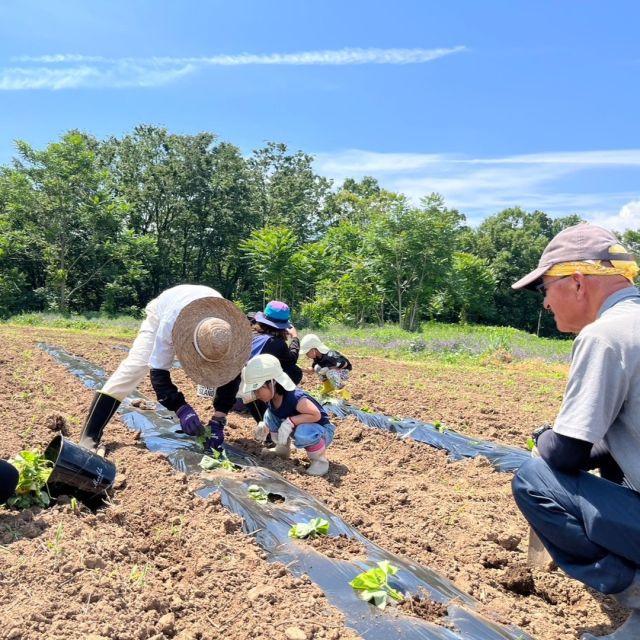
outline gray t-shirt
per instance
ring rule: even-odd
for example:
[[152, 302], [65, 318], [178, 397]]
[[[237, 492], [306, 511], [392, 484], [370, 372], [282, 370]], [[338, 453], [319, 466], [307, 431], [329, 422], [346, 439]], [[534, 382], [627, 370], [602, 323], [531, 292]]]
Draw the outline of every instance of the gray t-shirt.
[[595, 444], [603, 439], [612, 455], [622, 470], [628, 483], [636, 490], [640, 492], [640, 292], [634, 287], [628, 287], [613, 294], [605, 301], [596, 320], [582, 329], [576, 338], [573, 347], [570, 373], [562, 405], [553, 430], [560, 434]]

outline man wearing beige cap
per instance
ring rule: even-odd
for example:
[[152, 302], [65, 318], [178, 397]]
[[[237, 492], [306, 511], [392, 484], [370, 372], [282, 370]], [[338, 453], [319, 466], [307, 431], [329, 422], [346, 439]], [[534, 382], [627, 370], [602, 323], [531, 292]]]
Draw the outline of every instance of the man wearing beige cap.
[[80, 440], [82, 446], [94, 450], [98, 448], [104, 429], [122, 401], [136, 388], [148, 373], [158, 400], [166, 408], [175, 412], [185, 433], [192, 436], [199, 436], [205, 431], [200, 418], [171, 379], [169, 371], [176, 355], [187, 376], [199, 385], [216, 389], [213, 405], [214, 414], [208, 425], [212, 433], [204, 447], [218, 449], [222, 446], [227, 413], [234, 403], [239, 383], [238, 375], [249, 357], [251, 342], [250, 323], [242, 311], [212, 288], [199, 285], [179, 285], [165, 291], [147, 305], [145, 318], [127, 357], [95, 395]]
[[[533, 435], [539, 456], [525, 462], [515, 474], [512, 487], [516, 503], [555, 561], [565, 572], [601, 593], [610, 594], [624, 607], [633, 610], [626, 622], [613, 633], [600, 637], [610, 640], [638, 640], [640, 636], [640, 293], [633, 284], [638, 272], [636, 261], [619, 243], [613, 234], [598, 226], [584, 223], [563, 230], [548, 243], [536, 269], [511, 286], [515, 289], [534, 289], [544, 294], [543, 306], [553, 313], [558, 330], [577, 334], [573, 347], [570, 373], [561, 408], [553, 426], [536, 430]], [[600, 478], [586, 471], [599, 468]], [[581, 638], [591, 640], [597, 637], [588, 633]]]

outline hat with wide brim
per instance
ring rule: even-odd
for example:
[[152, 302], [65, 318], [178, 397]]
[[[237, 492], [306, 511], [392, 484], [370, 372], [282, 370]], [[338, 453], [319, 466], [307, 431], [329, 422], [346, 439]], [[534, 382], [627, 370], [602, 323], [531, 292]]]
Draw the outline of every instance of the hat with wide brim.
[[198, 384], [211, 388], [218, 387], [231, 381], [239, 374], [250, 355], [252, 337], [251, 326], [245, 315], [235, 304], [221, 297], [204, 297], [193, 301], [183, 308], [175, 321], [172, 331], [173, 343], [176, 355], [188, 377]]
[[321, 340], [316, 334], [307, 334], [302, 338], [300, 347], [300, 351], [306, 355], [311, 349], [317, 349], [321, 354], [325, 354], [329, 352], [329, 349]]
[[266, 382], [274, 380], [280, 384], [285, 390], [292, 391], [297, 387], [288, 375], [284, 372], [278, 359], [274, 356], [270, 354], [260, 354], [252, 358], [247, 362], [242, 371], [239, 393], [242, 395], [248, 394], [257, 390]]
[[271, 301], [265, 306], [264, 311], [260, 311], [256, 313], [255, 318], [256, 322], [282, 330], [290, 329], [292, 325], [290, 321], [291, 311], [289, 307], [286, 303], [276, 300]]

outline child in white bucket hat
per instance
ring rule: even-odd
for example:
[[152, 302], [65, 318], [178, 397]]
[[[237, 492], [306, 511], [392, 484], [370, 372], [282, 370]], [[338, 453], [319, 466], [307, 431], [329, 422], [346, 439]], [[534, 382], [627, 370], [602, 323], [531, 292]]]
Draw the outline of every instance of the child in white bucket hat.
[[325, 451], [333, 439], [335, 428], [322, 407], [318, 402], [295, 385], [288, 375], [284, 373], [278, 359], [269, 354], [261, 354], [250, 359], [242, 370], [240, 390], [241, 394], [254, 393], [256, 397], [267, 404], [264, 421], [259, 423], [256, 429], [256, 439], [262, 443], [270, 432], [276, 444], [275, 449], [263, 449], [263, 455], [276, 455], [283, 458], [288, 458], [290, 454], [290, 444], [292, 438], [296, 448], [305, 448], [310, 463], [306, 473], [319, 476], [324, 475], [330, 470]]
[[312, 365], [314, 370], [321, 380], [323, 393], [330, 394], [335, 390], [340, 390], [343, 397], [348, 397], [348, 394], [344, 388], [348, 379], [353, 366], [348, 359], [338, 351], [329, 349], [316, 334], [307, 334], [302, 338], [301, 345], [301, 352], [306, 354], [306, 356], [312, 360]]

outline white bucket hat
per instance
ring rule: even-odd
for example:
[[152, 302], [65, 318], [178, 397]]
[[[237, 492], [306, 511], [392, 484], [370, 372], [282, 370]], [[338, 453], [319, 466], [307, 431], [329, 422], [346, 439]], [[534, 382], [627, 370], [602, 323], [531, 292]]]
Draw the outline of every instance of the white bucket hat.
[[287, 390], [292, 391], [297, 387], [291, 379], [282, 369], [280, 362], [275, 356], [268, 354], [261, 354], [250, 359], [242, 370], [241, 381], [239, 392], [242, 395], [248, 394], [258, 389], [267, 381], [274, 380]]
[[307, 334], [302, 338], [300, 348], [302, 353], [307, 354], [310, 350], [314, 348], [318, 350], [321, 354], [325, 354], [329, 352], [329, 348], [324, 344], [316, 334]]
[[230, 301], [220, 297], [205, 297], [194, 300], [183, 308], [175, 321], [172, 331], [172, 338], [175, 352], [187, 376], [203, 387], [213, 388], [221, 386], [234, 379], [239, 373], [250, 354], [252, 334], [249, 322], [244, 313]]

